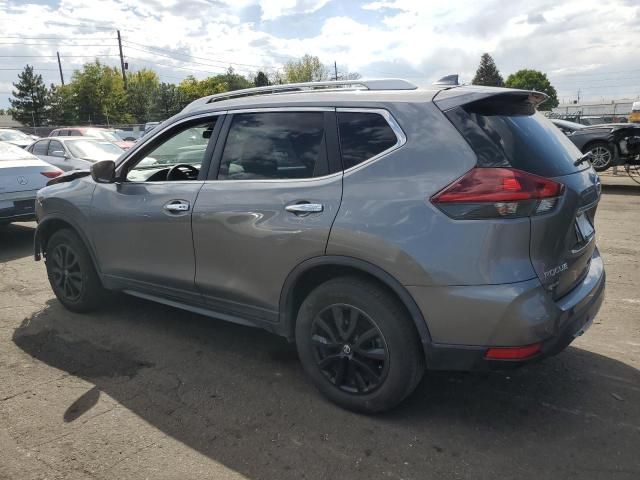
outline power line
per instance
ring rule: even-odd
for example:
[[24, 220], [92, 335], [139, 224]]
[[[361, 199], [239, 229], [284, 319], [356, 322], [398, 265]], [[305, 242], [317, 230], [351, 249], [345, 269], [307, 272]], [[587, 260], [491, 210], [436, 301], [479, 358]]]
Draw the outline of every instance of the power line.
[[135, 57], [127, 56], [127, 59], [135, 60], [148, 63], [154, 65], [173, 69], [177, 69], [195, 72], [214, 74], [222, 74], [226, 72], [225, 67], [217, 67], [221, 69], [220, 71], [203, 70], [201, 69], [195, 69], [179, 66], [165, 64], [150, 60]]
[[[56, 55], [0, 55], [0, 58], [56, 58]], [[120, 55], [114, 54], [98, 54], [94, 55], [88, 54], [90, 55], [63, 55], [63, 57], [70, 58], [79, 58], [100, 57], [117, 57]]]
[[[173, 52], [172, 56], [155, 52], [151, 50], [142, 48], [134, 47], [130, 45], [126, 45], [128, 48], [142, 52], [159, 56], [186, 63], [196, 64], [206, 66], [220, 67], [224, 68], [229, 65], [237, 65], [251, 67], [270, 69], [274, 69], [278, 67], [262, 65], [248, 64], [236, 62], [230, 62], [222, 60], [205, 59], [201, 57], [196, 57], [189, 54], [184, 54]], [[220, 63], [221, 65], [208, 64], [189, 60], [184, 60], [174, 57], [176, 56], [181, 56], [189, 58], [202, 59], [206, 60], [210, 62]], [[124, 40], [125, 44], [130, 43], [134, 43]]]
[[22, 46], [26, 47], [33, 46], [49, 46], [80, 47], [113, 47], [118, 46], [114, 44], [112, 45], [102, 44], [69, 44], [47, 43], [21, 43], [23, 42], [15, 43], [8, 43], [0, 42], [0, 47], [5, 46]]

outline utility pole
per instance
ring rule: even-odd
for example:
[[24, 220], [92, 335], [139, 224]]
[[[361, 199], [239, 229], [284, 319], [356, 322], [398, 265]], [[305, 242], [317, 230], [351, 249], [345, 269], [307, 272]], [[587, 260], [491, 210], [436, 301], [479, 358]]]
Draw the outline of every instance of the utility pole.
[[60, 57], [59, 52], [55, 52], [57, 53], [57, 58], [59, 69], [61, 83], [64, 87], [64, 79], [62, 70]]
[[335, 81], [339, 80], [338, 79], [337, 63], [338, 62], [334, 61], [334, 65]]
[[580, 101], [580, 97], [581, 91], [582, 90], [578, 89], [577, 96], [577, 100], [578, 104]]
[[121, 35], [119, 30], [117, 30], [117, 37], [119, 49], [119, 54], [120, 58], [122, 75], [123, 79], [124, 87], [125, 91], [127, 88], [127, 82], [125, 70], [125, 65], [124, 61], [123, 54], [121, 39]]

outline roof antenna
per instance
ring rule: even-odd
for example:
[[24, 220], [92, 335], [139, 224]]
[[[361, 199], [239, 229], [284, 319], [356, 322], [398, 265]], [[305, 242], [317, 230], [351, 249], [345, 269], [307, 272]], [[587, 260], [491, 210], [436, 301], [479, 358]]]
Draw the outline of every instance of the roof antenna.
[[460, 85], [459, 82], [459, 78], [458, 74], [454, 74], [452, 75], [448, 75], [441, 78], [435, 82], [434, 81], [433, 85], [442, 86], [456, 86]]

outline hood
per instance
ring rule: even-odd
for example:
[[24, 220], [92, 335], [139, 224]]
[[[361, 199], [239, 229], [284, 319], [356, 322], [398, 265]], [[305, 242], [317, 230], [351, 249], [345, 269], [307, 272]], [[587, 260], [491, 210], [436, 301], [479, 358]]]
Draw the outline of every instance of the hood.
[[112, 142], [116, 145], [125, 150], [127, 150], [132, 147], [135, 143], [135, 142], [130, 141], [126, 141], [122, 140], [124, 141]]

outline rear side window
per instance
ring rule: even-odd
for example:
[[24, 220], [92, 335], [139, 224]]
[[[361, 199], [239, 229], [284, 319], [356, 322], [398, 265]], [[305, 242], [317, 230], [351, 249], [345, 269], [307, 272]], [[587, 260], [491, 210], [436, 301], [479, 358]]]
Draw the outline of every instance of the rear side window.
[[49, 142], [50, 141], [46, 140], [44, 141], [36, 142], [33, 147], [32, 152], [35, 155], [47, 155], [47, 147]]
[[227, 180], [260, 179], [291, 179], [316, 177], [327, 174], [328, 168], [325, 140], [324, 112], [265, 112], [261, 113], [234, 114], [222, 156], [218, 179]]
[[526, 107], [517, 103], [512, 105], [497, 101], [492, 103], [484, 101], [446, 111], [447, 116], [463, 135], [474, 150], [478, 158], [478, 167], [510, 167], [547, 177], [552, 177], [570, 174], [589, 167], [588, 161], [576, 167], [574, 163], [582, 154], [566, 136], [563, 132], [542, 115], [534, 111], [533, 107]]
[[385, 118], [377, 113], [353, 112], [338, 112], [338, 121], [343, 167], [347, 169], [359, 164], [385, 151], [397, 144], [398, 138]]

